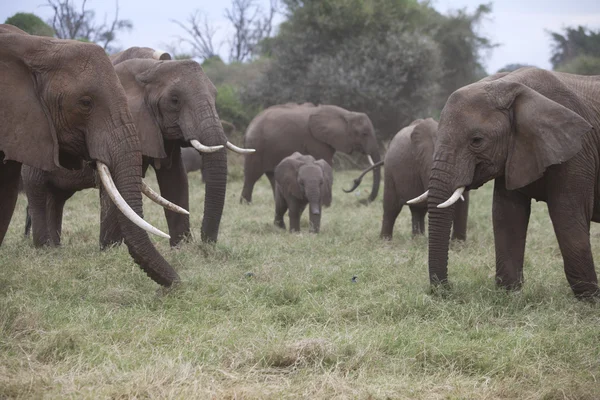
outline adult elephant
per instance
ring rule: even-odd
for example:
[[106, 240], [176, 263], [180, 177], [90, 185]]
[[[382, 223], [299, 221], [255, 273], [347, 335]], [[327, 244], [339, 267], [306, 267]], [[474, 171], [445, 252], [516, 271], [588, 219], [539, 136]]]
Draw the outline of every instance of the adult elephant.
[[438, 132], [438, 143], [435, 152], [428, 192], [429, 226], [429, 274], [431, 283], [447, 282], [448, 242], [453, 204], [464, 190], [475, 189], [490, 180], [495, 179], [492, 210], [496, 257], [496, 284], [506, 288], [520, 288], [523, 281], [523, 262], [531, 199], [546, 201], [563, 259], [566, 277], [576, 297], [583, 298], [598, 294], [598, 285], [590, 245], [590, 221], [600, 222], [600, 77], [588, 77], [548, 71], [529, 67], [506, 73], [497, 74], [457, 90], [449, 98], [442, 112]]
[[[209, 79], [205, 76], [199, 64], [193, 61], [167, 61], [170, 55], [152, 49], [135, 47], [112, 56], [113, 64], [125, 92], [138, 132], [142, 146], [143, 162], [143, 174], [150, 164], [155, 170], [161, 194], [167, 200], [185, 209], [174, 206], [164, 210], [171, 237], [170, 242], [173, 247], [190, 234], [189, 215], [185, 210], [189, 208], [188, 181], [181, 157], [181, 146], [193, 146], [194, 151], [204, 153], [204, 164], [206, 186], [204, 218], [201, 231], [203, 241], [216, 241], [224, 203], [227, 175], [227, 159], [223, 143], [229, 148], [238, 151], [243, 151], [228, 142], [215, 109], [216, 90]], [[93, 177], [85, 177], [72, 173], [41, 174], [39, 170], [27, 168], [22, 172], [33, 224], [34, 245], [39, 246], [47, 244], [59, 245], [62, 220], [62, 211], [66, 200], [76, 191], [93, 186]], [[101, 225], [100, 244], [102, 248], [118, 243], [123, 239], [120, 224], [114, 217], [117, 211], [107, 197], [105, 192], [101, 190]]]
[[102, 181], [123, 212], [117, 215], [128, 249], [134, 260], [157, 283], [168, 286], [179, 280], [178, 275], [153, 246], [144, 230], [137, 225], [160, 232], [143, 221], [141, 192], [142, 159], [140, 143], [124, 91], [109, 59], [101, 47], [93, 44], [28, 35], [19, 29], [9, 25], [0, 25], [0, 193], [0, 244], [4, 238], [16, 203], [21, 165], [26, 164], [49, 172], [65, 167], [72, 168], [81, 167], [82, 160], [90, 161], [103, 177]]
[[[333, 105], [322, 105], [316, 106], [310, 103], [300, 105], [290, 104], [274, 106], [263, 111], [251, 122], [245, 134], [245, 146], [257, 149], [254, 154], [246, 155], [244, 166], [244, 184], [240, 202], [251, 202], [254, 184], [262, 175], [266, 173], [275, 194], [274, 170], [282, 159], [296, 152], [312, 155], [316, 159], [323, 159], [332, 166], [334, 153], [338, 151], [350, 154], [357, 151], [369, 156], [372, 163], [381, 161], [372, 123], [366, 114], [349, 111]], [[377, 196], [380, 180], [380, 171], [378, 167], [374, 172], [373, 187], [368, 201], [373, 201]]]
[[[437, 139], [438, 122], [431, 118], [417, 119], [397, 133], [392, 140], [381, 164], [385, 165], [384, 178], [383, 209], [383, 216], [380, 237], [391, 241], [395, 222], [404, 205], [411, 199], [415, 198], [427, 189], [433, 158], [434, 146]], [[465, 192], [463, 201], [457, 204], [454, 214], [452, 239], [461, 240], [466, 240], [469, 195]], [[422, 203], [409, 204], [412, 217], [412, 235], [424, 234], [425, 228], [425, 216], [427, 212], [427, 205]], [[354, 185], [350, 190], [343, 190], [348, 193], [356, 189], [361, 182], [362, 177], [376, 166], [370, 166], [354, 181]]]

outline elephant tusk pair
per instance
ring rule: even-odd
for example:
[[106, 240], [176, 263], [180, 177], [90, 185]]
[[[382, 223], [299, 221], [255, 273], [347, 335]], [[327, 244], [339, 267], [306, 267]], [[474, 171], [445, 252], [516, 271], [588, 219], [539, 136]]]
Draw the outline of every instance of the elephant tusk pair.
[[[462, 186], [455, 190], [449, 199], [442, 203], [436, 206], [439, 208], [446, 208], [452, 206], [459, 198], [464, 201], [463, 193], [466, 187]], [[406, 202], [410, 205], [420, 203], [428, 199], [428, 190], [421, 195], [415, 198]]]
[[126, 202], [118, 191], [110, 173], [109, 168], [104, 164], [98, 161], [96, 163], [100, 179], [112, 201], [123, 214], [136, 225], [148, 232], [165, 238], [169, 238], [171, 237], [167, 234], [154, 227], [140, 217]]
[[[201, 143], [196, 139], [190, 141], [193, 147], [198, 151], [202, 153], [212, 153], [217, 151], [223, 148], [223, 145], [211, 146], [206, 146]], [[257, 150], [253, 149], [247, 149], [241, 148], [227, 141], [225, 146], [230, 150], [240, 154], [246, 154], [253, 153]]]

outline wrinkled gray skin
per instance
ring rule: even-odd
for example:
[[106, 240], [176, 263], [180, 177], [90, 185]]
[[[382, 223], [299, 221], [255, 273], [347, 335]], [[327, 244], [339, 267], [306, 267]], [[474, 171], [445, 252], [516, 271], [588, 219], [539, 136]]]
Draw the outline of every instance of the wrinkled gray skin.
[[[142, 148], [144, 174], [149, 165], [154, 168], [161, 194], [166, 199], [189, 211], [188, 181], [180, 150], [194, 138], [207, 146], [224, 145], [227, 140], [215, 108], [216, 89], [203, 72], [199, 64], [193, 61], [159, 61], [152, 58], [154, 49], [134, 47], [112, 56], [114, 67], [124, 88], [138, 132]], [[36, 246], [47, 244], [58, 245], [60, 240], [62, 210], [65, 202], [75, 191], [86, 188], [78, 174], [64, 174], [52, 177], [30, 169], [24, 169], [23, 178], [28, 196], [33, 223], [33, 239]], [[217, 240], [219, 226], [224, 204], [227, 175], [227, 160], [226, 149], [204, 155], [204, 171], [206, 184], [204, 214], [201, 233], [203, 241], [213, 242]], [[101, 187], [101, 223], [100, 246], [104, 248], [121, 242], [123, 234], [116, 215], [120, 214]], [[164, 209], [172, 245], [175, 246], [190, 235], [189, 216]], [[85, 181], [92, 187], [94, 179], [90, 176]], [[70, 188], [65, 184], [70, 177]], [[170, 58], [166, 53], [160, 59]]]
[[447, 282], [448, 245], [452, 208], [440, 209], [436, 207], [460, 187], [475, 189], [491, 179], [495, 180], [492, 211], [496, 256], [496, 284], [511, 289], [521, 288], [523, 280], [523, 265], [526, 237], [532, 199], [546, 202], [563, 259], [565, 274], [572, 290], [579, 299], [599, 294], [590, 244], [590, 222], [600, 222], [600, 77], [583, 76], [547, 71], [531, 67], [494, 75], [460, 89], [450, 96], [441, 114], [436, 147], [429, 186], [429, 275], [432, 284]]
[[332, 194], [333, 174], [331, 166], [323, 160], [315, 160], [311, 155], [305, 155], [295, 152], [290, 156], [283, 159], [276, 167], [274, 173], [275, 183], [275, 215], [274, 224], [285, 230], [284, 215], [289, 210], [290, 232], [300, 231], [300, 217], [307, 205], [309, 206], [310, 233], [319, 233], [320, 229], [322, 206], [329, 207], [332, 200]]
[[[94, 44], [32, 36], [10, 25], [0, 25], [0, 124], [0, 244], [4, 237], [14, 209], [22, 163], [50, 172], [64, 168], [81, 168], [83, 160], [94, 163], [98, 161], [107, 164], [119, 192], [134, 211], [142, 217], [141, 179], [142, 171], [141, 146], [125, 94], [113, 67], [102, 48]], [[116, 216], [121, 225], [125, 242], [133, 259], [157, 283], [168, 286], [179, 280], [178, 275], [154, 247], [146, 232], [121, 215]]]
[[[415, 120], [408, 126], [399, 131], [391, 141], [387, 152], [384, 157], [384, 175], [383, 216], [380, 237], [388, 240], [392, 238], [395, 221], [407, 201], [417, 197], [427, 190], [433, 158], [434, 146], [437, 139], [437, 133], [438, 123], [431, 118]], [[459, 201], [455, 206], [453, 225], [452, 239], [461, 240], [466, 240], [469, 194], [464, 194], [465, 201]], [[412, 217], [412, 235], [425, 234], [425, 216], [427, 212], [427, 202], [409, 205]], [[352, 192], [360, 183], [360, 178], [355, 181], [354, 187], [346, 192]], [[372, 167], [364, 171], [369, 171]]]
[[[375, 164], [381, 159], [372, 123], [366, 114], [348, 111], [339, 107], [328, 105], [315, 106], [309, 102], [301, 105], [289, 104], [274, 106], [265, 110], [253, 119], [245, 134], [245, 146], [256, 149], [255, 153], [245, 155], [244, 170], [244, 185], [240, 201], [251, 203], [254, 184], [263, 174], [267, 175], [275, 195], [274, 169], [282, 159], [296, 152], [312, 155], [316, 159], [322, 159], [332, 166], [334, 153], [338, 151], [350, 154], [356, 151], [371, 156]], [[380, 180], [380, 170], [378, 167], [374, 172], [373, 187], [368, 201], [373, 201], [377, 196]]]

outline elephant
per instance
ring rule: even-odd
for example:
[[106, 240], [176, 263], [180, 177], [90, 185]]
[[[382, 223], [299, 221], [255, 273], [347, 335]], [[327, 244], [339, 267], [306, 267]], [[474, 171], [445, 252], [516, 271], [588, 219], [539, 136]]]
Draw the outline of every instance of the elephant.
[[30, 35], [12, 25], [0, 25], [0, 193], [0, 244], [4, 238], [15, 207], [22, 164], [48, 172], [80, 169], [84, 162], [97, 170], [104, 186], [121, 211], [116, 217], [122, 227], [124, 240], [133, 259], [151, 279], [164, 286], [170, 286], [180, 280], [176, 272], [154, 247], [145, 230], [167, 236], [143, 220], [141, 191], [142, 183], [142, 161], [141, 146], [124, 90], [107, 55], [101, 47], [93, 44]]
[[[433, 159], [434, 145], [437, 139], [438, 122], [431, 118], [415, 120], [398, 132], [391, 141], [388, 150], [380, 164], [385, 166], [384, 175], [383, 216], [380, 237], [384, 239], [391, 240], [396, 219], [406, 202], [424, 192], [428, 186], [430, 173]], [[468, 209], [469, 198], [468, 193], [464, 193], [464, 201], [456, 204], [454, 214], [452, 239], [461, 240], [466, 240]], [[428, 206], [418, 203], [413, 205], [409, 205], [412, 217], [412, 235], [424, 234], [425, 228], [425, 217]], [[353, 187], [349, 190], [343, 189], [347, 193], [354, 191], [361, 182], [362, 177], [375, 167], [371, 166], [364, 171], [359, 178], [355, 179]]]
[[448, 240], [453, 204], [463, 191], [476, 189], [488, 181], [494, 180], [492, 215], [496, 260], [495, 282], [500, 287], [513, 290], [522, 288], [525, 245], [532, 199], [546, 202], [563, 260], [566, 277], [572, 291], [577, 298], [584, 299], [599, 295], [598, 284], [590, 244], [590, 222], [600, 222], [600, 94], [600, 77], [582, 76], [527, 67], [508, 73], [499, 73], [459, 89], [450, 95], [442, 111], [438, 129], [438, 135], [427, 195], [429, 218], [429, 275], [431, 284], [448, 283]]
[[[244, 183], [240, 202], [251, 203], [254, 184], [264, 173], [268, 177], [274, 194], [275, 190], [274, 170], [281, 160], [297, 151], [303, 154], [310, 154], [316, 159], [324, 159], [329, 165], [333, 165], [333, 156], [337, 150], [348, 154], [357, 151], [368, 155], [372, 164], [381, 160], [373, 126], [368, 116], [363, 113], [349, 111], [333, 105], [322, 105], [316, 106], [310, 103], [299, 105], [290, 103], [267, 108], [253, 119], [245, 133], [245, 146], [256, 149], [256, 153], [245, 156], [244, 169]], [[373, 201], [377, 196], [380, 180], [380, 171], [378, 167], [374, 172], [373, 187], [368, 201]]]
[[[232, 150], [244, 151], [230, 143], [225, 135], [215, 107], [216, 88], [204, 74], [200, 65], [194, 61], [170, 61], [170, 55], [150, 48], [134, 47], [111, 56], [115, 71], [124, 89], [140, 140], [143, 159], [143, 175], [149, 166], [154, 167], [161, 194], [176, 206], [165, 208], [165, 215], [169, 229], [171, 246], [176, 246], [190, 234], [188, 183], [181, 155], [181, 148], [192, 145], [192, 151], [205, 153], [203, 162], [206, 184], [204, 217], [201, 232], [203, 242], [216, 242], [224, 203], [227, 178], [227, 156], [223, 145]], [[32, 216], [34, 245], [39, 246], [46, 244], [59, 245], [64, 203], [75, 191], [94, 186], [93, 176], [83, 178], [76, 174], [65, 174], [43, 173], [27, 167], [22, 173], [29, 202], [29, 210]], [[117, 211], [101, 189], [101, 220], [100, 247], [104, 248], [120, 243], [123, 237], [119, 222], [114, 218]]]
[[332, 199], [333, 172], [331, 166], [324, 160], [316, 160], [310, 155], [303, 155], [297, 151], [285, 158], [276, 166], [274, 173], [275, 185], [275, 215], [274, 224], [285, 230], [284, 215], [289, 210], [290, 232], [300, 232], [300, 218], [306, 206], [309, 205], [310, 233], [319, 233], [320, 229], [321, 214], [322, 206], [330, 207]]

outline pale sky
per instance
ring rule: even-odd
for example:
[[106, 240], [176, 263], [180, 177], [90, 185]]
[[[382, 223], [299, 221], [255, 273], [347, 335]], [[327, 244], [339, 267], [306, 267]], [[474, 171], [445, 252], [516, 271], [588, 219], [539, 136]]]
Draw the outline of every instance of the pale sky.
[[[546, 31], [558, 31], [567, 26], [584, 25], [595, 30], [600, 29], [600, 0], [494, 0], [491, 17], [484, 21], [480, 30], [501, 46], [493, 50], [485, 59], [485, 65], [488, 73], [493, 73], [505, 65], [511, 63], [529, 64], [550, 69], [550, 39]], [[133, 22], [134, 28], [132, 33], [120, 33], [116, 46], [123, 48], [134, 46], [145, 46], [164, 49], [165, 44], [177, 43], [178, 37], [185, 34], [171, 19], [185, 21], [194, 10], [198, 9], [208, 15], [210, 23], [218, 28], [215, 43], [221, 43], [220, 52], [225, 61], [228, 57], [228, 45], [225, 39], [232, 30], [224, 16], [224, 10], [230, 6], [230, 0], [120, 0], [120, 18], [128, 19]], [[31, 12], [46, 20], [52, 16], [51, 10], [44, 0], [0, 0], [0, 23], [17, 12]], [[448, 9], [466, 8], [471, 11], [487, 0], [432, 0], [433, 6], [444, 14]], [[114, 16], [115, 2], [110, 0], [88, 0], [86, 8], [96, 10], [97, 18], [102, 19], [106, 13], [108, 21]], [[266, 10], [270, 0], [255, 0]], [[79, 5], [82, 0], [73, 0]]]

